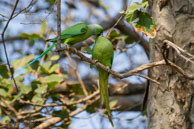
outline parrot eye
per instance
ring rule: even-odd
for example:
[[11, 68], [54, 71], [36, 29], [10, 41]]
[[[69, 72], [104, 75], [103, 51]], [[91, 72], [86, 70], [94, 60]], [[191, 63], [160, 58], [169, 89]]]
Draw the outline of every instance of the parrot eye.
[[82, 32], [86, 32], [88, 30], [86, 28], [82, 28], [81, 31]]

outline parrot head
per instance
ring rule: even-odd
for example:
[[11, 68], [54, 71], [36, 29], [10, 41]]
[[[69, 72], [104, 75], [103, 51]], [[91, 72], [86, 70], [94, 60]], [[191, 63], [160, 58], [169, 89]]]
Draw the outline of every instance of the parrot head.
[[103, 27], [102, 26], [97, 24], [93, 24], [95, 33], [98, 37], [103, 31]]

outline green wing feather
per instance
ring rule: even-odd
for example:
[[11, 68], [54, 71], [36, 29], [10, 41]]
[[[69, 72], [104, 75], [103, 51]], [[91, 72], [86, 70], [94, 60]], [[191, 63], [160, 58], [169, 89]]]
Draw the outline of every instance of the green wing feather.
[[[79, 35], [84, 34], [87, 32], [88, 26], [84, 23], [80, 23], [69, 27], [62, 32], [61, 33], [61, 38], [62, 40], [65, 39], [75, 36]], [[24, 68], [26, 68], [30, 65], [36, 61], [44, 55], [49, 51], [55, 46], [55, 42], [57, 42], [57, 36], [56, 38], [50, 39], [47, 41], [53, 42], [52, 46], [51, 46], [39, 56], [32, 61], [28, 64], [23, 67]]]
[[[84, 34], [87, 32], [88, 26], [84, 23], [78, 23], [80, 24], [76, 24], [74, 25], [69, 27], [63, 31], [61, 33], [61, 38], [62, 40], [68, 38], [79, 35]], [[57, 42], [57, 37], [55, 38], [48, 40], [51, 42]]]
[[40, 55], [32, 61], [23, 67], [24, 68], [26, 68], [30, 65], [36, 61], [44, 55], [49, 51], [55, 46], [54, 42], [51, 46]]

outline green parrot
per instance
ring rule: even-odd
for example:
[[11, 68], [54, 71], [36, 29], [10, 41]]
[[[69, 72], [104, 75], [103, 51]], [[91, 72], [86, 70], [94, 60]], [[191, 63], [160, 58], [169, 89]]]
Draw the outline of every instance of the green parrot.
[[[103, 27], [97, 24], [93, 24], [87, 25], [84, 23], [80, 23], [69, 27], [63, 31], [61, 33], [61, 42], [65, 44], [67, 44], [71, 46], [72, 46], [77, 43], [80, 42], [84, 41], [85, 40], [91, 36], [93, 35], [97, 35], [97, 36], [101, 34], [103, 30]], [[57, 40], [57, 37], [56, 37], [52, 39], [48, 39], [47, 41], [53, 42], [53, 44], [39, 56], [29, 63], [22, 68], [26, 68], [40, 58], [53, 48], [56, 44]]]
[[[105, 65], [106, 66], [111, 68], [113, 60], [114, 53], [112, 44], [106, 37], [100, 36], [96, 39], [96, 42], [93, 48], [92, 53], [92, 59], [97, 61]], [[111, 123], [113, 127], [114, 125], [112, 121], [111, 113], [109, 103], [108, 86], [108, 79], [109, 73], [98, 67], [97, 68], [99, 72], [99, 80], [100, 90], [101, 100], [101, 104], [103, 104], [105, 100], [105, 105], [108, 115], [109, 120]]]

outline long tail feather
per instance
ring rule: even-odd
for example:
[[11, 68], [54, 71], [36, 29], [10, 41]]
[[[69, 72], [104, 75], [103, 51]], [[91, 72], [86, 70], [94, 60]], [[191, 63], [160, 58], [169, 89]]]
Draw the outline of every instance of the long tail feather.
[[24, 69], [28, 67], [30, 65], [36, 61], [44, 55], [49, 51], [55, 46], [55, 43], [52, 44], [52, 45], [39, 56], [29, 63], [23, 67]]
[[109, 73], [105, 71], [104, 70], [99, 68], [99, 78], [100, 88], [101, 102], [103, 104], [105, 100], [105, 106], [108, 114], [108, 118], [112, 126], [114, 127], [114, 125], [112, 121], [111, 111], [110, 110], [109, 102], [108, 87], [108, 79]]

